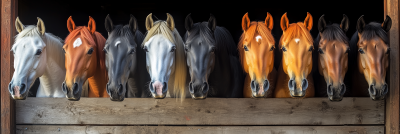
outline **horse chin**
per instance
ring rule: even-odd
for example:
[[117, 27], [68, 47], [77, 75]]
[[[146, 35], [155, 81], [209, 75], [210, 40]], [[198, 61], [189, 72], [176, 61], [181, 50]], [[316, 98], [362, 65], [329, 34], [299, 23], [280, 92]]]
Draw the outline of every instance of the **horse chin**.
[[344, 96], [338, 96], [328, 95], [329, 100], [333, 102], [337, 102], [342, 101], [343, 97]]
[[27, 96], [28, 95], [22, 95], [17, 97], [17, 96], [12, 95], [12, 98], [15, 100], [26, 100]]
[[386, 99], [385, 98], [385, 96], [374, 96], [370, 95], [370, 98], [374, 101], [378, 101]]
[[265, 92], [264, 92], [261, 94], [260, 94], [256, 92], [252, 92], [252, 97], [255, 98], [265, 98]]
[[306, 93], [305, 91], [299, 91], [301, 92], [297, 91], [298, 92], [294, 91], [290, 91], [290, 94], [292, 98], [304, 98]]
[[152, 93], [153, 98], [158, 99], [164, 99], [166, 97], [166, 93], [161, 94], [163, 95], [157, 95], [159, 94]]
[[202, 95], [198, 94], [192, 94], [191, 92], [191, 95], [192, 99], [197, 100], [203, 100], [207, 98], [207, 93], [205, 94], [200, 94]]

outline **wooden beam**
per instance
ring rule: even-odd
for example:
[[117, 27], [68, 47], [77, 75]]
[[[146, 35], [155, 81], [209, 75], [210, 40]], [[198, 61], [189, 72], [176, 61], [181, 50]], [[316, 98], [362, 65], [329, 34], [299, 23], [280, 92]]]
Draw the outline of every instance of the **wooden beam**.
[[205, 100], [198, 100], [186, 99], [182, 102], [173, 98], [160, 99], [146, 98], [127, 98], [121, 102], [114, 102], [107, 98], [83, 98], [79, 101], [69, 101], [64, 98], [26, 98], [28, 100], [16, 101], [16, 124], [96, 124], [119, 125], [334, 125], [357, 124], [384, 124], [384, 115], [385, 101], [373, 101], [369, 98], [345, 98], [340, 102], [331, 102], [326, 98], [309, 98], [303, 99], [281, 98], [254, 99], [248, 98], [208, 98]]
[[152, 134], [167, 133], [165, 134], [173, 133], [186, 134], [184, 133], [193, 134], [202, 134], [206, 133], [221, 134], [242, 134], [246, 133], [259, 134], [284, 134], [339, 134], [349, 133], [372, 134], [384, 134], [384, 126], [317, 126], [82, 126], [42, 125], [17, 125], [17, 133], [26, 134], [72, 134], [101, 133], [112, 133], [116, 134], [123, 133], [135, 133]]
[[386, 104], [386, 119], [385, 123], [386, 127], [385, 131], [389, 134], [399, 134], [399, 118], [400, 120], [399, 113], [399, 102], [400, 93], [399, 90], [399, 81], [400, 83], [399, 74], [399, 64], [400, 60], [399, 55], [399, 19], [399, 1], [397, 0], [385, 0], [387, 1], [386, 6], [386, 13], [391, 17], [392, 21], [392, 26], [389, 33], [390, 39], [390, 44], [391, 50], [390, 54], [389, 79], [390, 77], [389, 84], [389, 94], [387, 95]]
[[1, 3], [1, 90], [0, 88], [1, 95], [0, 99], [1, 109], [1, 133], [4, 134], [15, 133], [15, 118], [14, 101], [11, 97], [8, 90], [8, 85], [11, 80], [13, 71], [13, 59], [10, 50], [13, 43], [16, 32], [14, 24], [17, 14], [17, 4], [18, 4], [17, 0], [2, 0]]

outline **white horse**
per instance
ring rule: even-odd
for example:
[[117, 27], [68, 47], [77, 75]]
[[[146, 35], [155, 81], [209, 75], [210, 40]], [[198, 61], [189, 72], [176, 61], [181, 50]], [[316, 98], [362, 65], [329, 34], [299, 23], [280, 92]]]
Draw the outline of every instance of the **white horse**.
[[188, 75], [183, 41], [179, 34], [175, 28], [173, 17], [169, 14], [167, 14], [167, 21], [159, 21], [153, 22], [152, 15], [153, 14], [149, 14], [146, 19], [146, 25], [147, 33], [142, 45], [143, 48], [146, 52], [146, 61], [147, 69], [150, 75], [151, 80], [149, 86], [150, 91], [153, 97], [162, 99], [166, 97], [167, 93], [172, 97], [181, 97], [179, 98], [191, 97], [187, 91], [188, 85], [187, 75]]
[[65, 97], [61, 87], [62, 83], [64, 80], [66, 71], [65, 67], [64, 54], [62, 47], [64, 42], [59, 38], [51, 34], [45, 32], [45, 27], [43, 22], [39, 17], [38, 20], [37, 26], [31, 25], [25, 27], [20, 21], [17, 16], [16, 23], [16, 28], [19, 34], [16, 37], [15, 42], [11, 50], [14, 54], [14, 67], [15, 71], [8, 87], [9, 91], [14, 99], [26, 99], [28, 93], [36, 78], [40, 77], [40, 85], [37, 92], [37, 97]]

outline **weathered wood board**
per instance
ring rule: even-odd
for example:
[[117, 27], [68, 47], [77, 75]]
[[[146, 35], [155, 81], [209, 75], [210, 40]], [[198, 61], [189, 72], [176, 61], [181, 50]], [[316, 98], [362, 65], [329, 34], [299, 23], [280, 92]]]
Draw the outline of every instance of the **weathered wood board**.
[[345, 98], [340, 102], [331, 102], [326, 98], [291, 99], [292, 98], [281, 99], [277, 98], [269, 99], [233, 98], [226, 99], [222, 98], [208, 98], [205, 100], [197, 100], [187, 99], [182, 102], [173, 98], [160, 99], [146, 98], [128, 98], [121, 102], [115, 102], [111, 101], [107, 98], [83, 98], [79, 101], [69, 101], [64, 98], [29, 98], [26, 100], [16, 101], [16, 124], [85, 124], [141, 125], [333, 125], [356, 124], [384, 124], [384, 101], [373, 101], [369, 98]]
[[115, 134], [179, 134], [202, 134], [206, 133], [221, 134], [243, 134], [247, 133], [256, 134], [351, 134], [384, 134], [384, 126], [316, 126], [65, 126], [43, 125], [17, 125], [17, 134], [55, 134], [53, 133], [62, 134], [96, 134], [100, 133]]

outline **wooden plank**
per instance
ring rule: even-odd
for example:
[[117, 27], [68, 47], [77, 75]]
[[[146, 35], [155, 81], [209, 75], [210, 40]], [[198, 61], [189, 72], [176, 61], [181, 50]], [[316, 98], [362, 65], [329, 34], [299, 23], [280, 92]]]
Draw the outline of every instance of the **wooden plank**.
[[11, 80], [12, 76], [13, 68], [13, 59], [10, 52], [12, 43], [13, 43], [16, 32], [14, 25], [15, 20], [17, 15], [17, 0], [2, 0], [1, 3], [1, 64], [1, 90], [0, 88], [1, 95], [0, 100], [1, 100], [0, 104], [1, 114], [1, 134], [15, 133], [15, 129], [14, 102], [11, 97], [8, 91], [8, 85]]
[[386, 128], [385, 132], [389, 134], [399, 134], [399, 118], [400, 120], [399, 113], [400, 115], [399, 108], [399, 96], [400, 98], [399, 85], [400, 80], [399, 77], [399, 61], [400, 63], [399, 54], [399, 34], [399, 1], [397, 0], [386, 0], [387, 2], [386, 4], [387, 14], [391, 17], [392, 21], [392, 25], [391, 29], [389, 33], [390, 39], [390, 44], [391, 50], [390, 54], [389, 79], [389, 94], [386, 100]]
[[98, 124], [139, 125], [332, 125], [355, 124], [384, 124], [384, 101], [373, 101], [369, 98], [345, 98], [340, 102], [331, 102], [326, 98], [310, 98], [302, 99], [280, 98], [254, 99], [248, 98], [208, 98], [205, 100], [199, 100], [185, 99], [183, 103], [173, 98], [160, 99], [146, 98], [127, 98], [121, 102], [115, 102], [111, 101], [107, 98], [83, 98], [79, 101], [69, 101], [64, 98], [29, 98], [24, 101], [16, 101], [16, 120], [17, 124]]
[[127, 133], [131, 134], [133, 133], [137, 134], [141, 133], [146, 134], [164, 134], [162, 133], [171, 134], [186, 134], [184, 133], [193, 134], [202, 134], [206, 133], [221, 134], [242, 134], [246, 133], [259, 134], [322, 134], [349, 134], [347, 133], [356, 134], [384, 134], [384, 126], [317, 126], [65, 126], [43, 125], [17, 125], [17, 134], [51, 134], [55, 133], [62, 134], [84, 134], [105, 133], [122, 134]]

